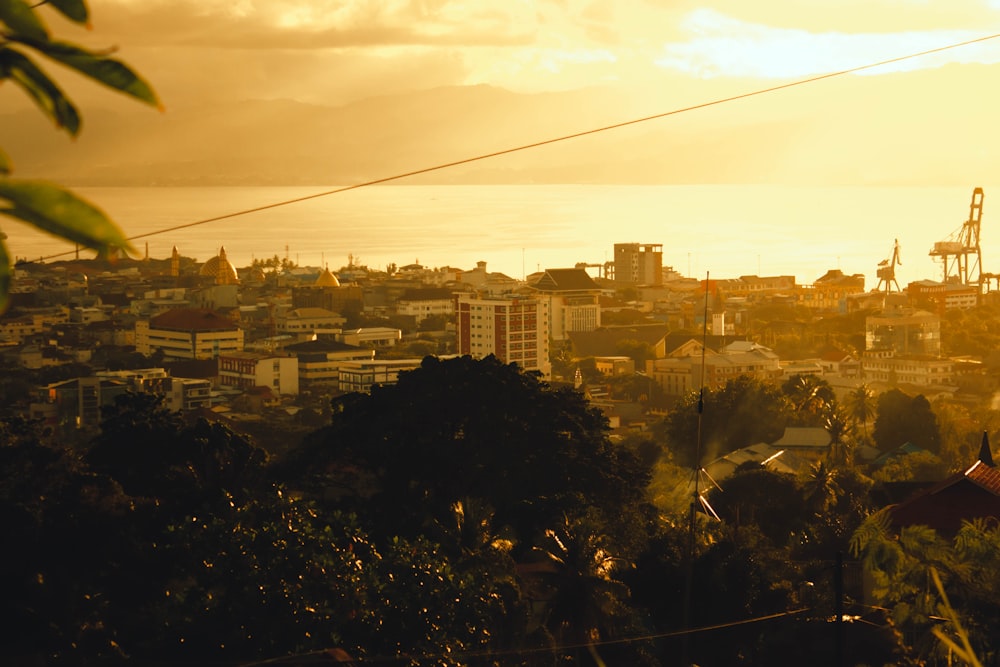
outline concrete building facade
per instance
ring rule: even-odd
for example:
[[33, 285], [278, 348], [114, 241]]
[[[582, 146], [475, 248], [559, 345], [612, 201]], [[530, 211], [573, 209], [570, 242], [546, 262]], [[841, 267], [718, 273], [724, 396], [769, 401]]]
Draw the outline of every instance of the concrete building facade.
[[548, 299], [509, 295], [505, 297], [481, 297], [470, 294], [459, 296], [457, 302], [457, 351], [459, 355], [470, 355], [477, 358], [483, 358], [492, 354], [505, 363], [516, 363], [525, 370], [538, 370], [547, 378], [552, 373], [549, 358], [549, 324]]
[[660, 285], [663, 281], [662, 268], [662, 244], [622, 243], [614, 244], [614, 281], [616, 285], [628, 286], [645, 285]]

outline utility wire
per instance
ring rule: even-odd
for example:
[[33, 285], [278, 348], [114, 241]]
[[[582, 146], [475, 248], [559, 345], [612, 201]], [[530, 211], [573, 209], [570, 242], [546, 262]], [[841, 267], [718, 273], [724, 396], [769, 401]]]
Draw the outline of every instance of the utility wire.
[[[396, 656], [374, 656], [367, 658], [353, 658], [350, 662], [357, 664], [372, 664], [415, 660], [433, 660], [437, 658], [446, 658], [452, 660], [478, 658], [490, 658], [517, 655], [525, 655], [582, 649], [591, 646], [595, 647], [626, 644], [683, 636], [735, 627], [792, 616], [796, 616], [808, 612], [810, 608], [802, 608], [747, 619], [683, 630], [585, 643], [523, 648], [519, 649], [459, 652], [451, 652], [444, 654], [408, 654]], [[241, 663], [241, 667], [261, 667], [265, 665], [279, 665], [284, 662], [294, 662], [306, 657], [330, 656], [329, 648], [245, 663]]]
[[[126, 239], [132, 241], [289, 205], [375, 185], [382, 184], [415, 176], [583, 137], [702, 109], [846, 75], [979, 43], [1000, 37], [1000, 32], [989, 35], [833, 72], [822, 74], [668, 111], [552, 138], [484, 154], [358, 183], [351, 185], [199, 220], [133, 236]], [[38, 260], [43, 261], [72, 254], [76, 251], [68, 251], [43, 257]]]

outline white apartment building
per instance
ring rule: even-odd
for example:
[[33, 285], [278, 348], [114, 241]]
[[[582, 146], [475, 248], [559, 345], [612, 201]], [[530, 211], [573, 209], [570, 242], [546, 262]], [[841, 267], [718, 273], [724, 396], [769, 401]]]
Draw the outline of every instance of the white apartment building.
[[459, 355], [470, 355], [476, 358], [483, 358], [492, 354], [505, 363], [515, 363], [525, 370], [540, 371], [547, 379], [551, 374], [551, 364], [549, 360], [549, 316], [547, 299], [510, 295], [506, 297], [484, 297], [468, 294], [457, 297], [457, 350]]

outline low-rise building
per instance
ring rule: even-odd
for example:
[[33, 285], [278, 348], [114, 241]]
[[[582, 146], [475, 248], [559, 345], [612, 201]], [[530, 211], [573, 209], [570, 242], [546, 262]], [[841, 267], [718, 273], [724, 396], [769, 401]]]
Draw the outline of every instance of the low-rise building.
[[374, 349], [360, 347], [329, 339], [315, 339], [285, 346], [284, 351], [295, 356], [298, 360], [299, 380], [301, 389], [309, 389], [321, 386], [338, 387], [340, 380], [339, 368], [346, 362], [361, 361], [373, 361], [375, 354]]
[[138, 320], [136, 324], [136, 350], [147, 356], [160, 349], [166, 359], [208, 359], [243, 350], [244, 338], [243, 330], [231, 320], [209, 310], [185, 308], [178, 308], [146, 320]]
[[396, 314], [413, 317], [417, 326], [429, 316], [440, 316], [452, 319], [455, 311], [454, 297], [450, 290], [440, 287], [434, 288], [426, 287], [405, 290], [403, 294], [396, 300]]
[[257, 387], [267, 387], [281, 395], [295, 395], [299, 393], [299, 381], [298, 360], [295, 356], [247, 352], [233, 352], [218, 356], [218, 381], [220, 386], [238, 389], [245, 391]]
[[422, 359], [404, 359], [374, 360], [345, 361], [339, 366], [339, 390], [344, 392], [368, 393], [373, 385], [396, 384], [399, 372], [416, 369], [420, 366]]
[[376, 349], [384, 349], [394, 347], [402, 338], [402, 330], [388, 327], [365, 327], [342, 331], [338, 337], [341, 342], [358, 347], [366, 347]]
[[300, 340], [311, 338], [317, 330], [339, 329], [347, 322], [346, 318], [328, 309], [315, 307], [302, 307], [290, 310], [276, 318], [277, 330], [280, 333], [295, 335]]
[[866, 382], [883, 382], [892, 386], [899, 384], [909, 384], [919, 386], [951, 385], [954, 380], [954, 361], [946, 358], [926, 355], [897, 355], [893, 350], [865, 352], [861, 361], [862, 376]]
[[768, 381], [774, 381], [782, 376], [779, 357], [768, 348], [753, 343], [748, 349], [733, 349], [729, 351], [717, 352], [707, 349], [703, 352], [700, 343], [684, 346], [682, 355], [647, 361], [647, 373], [660, 387], [666, 396], [678, 397], [701, 388], [719, 388], [730, 380], [745, 375]]

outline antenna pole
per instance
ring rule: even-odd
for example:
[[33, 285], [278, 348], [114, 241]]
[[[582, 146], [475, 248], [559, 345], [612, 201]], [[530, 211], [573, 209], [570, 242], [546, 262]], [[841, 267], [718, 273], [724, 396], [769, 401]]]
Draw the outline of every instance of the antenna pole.
[[700, 383], [697, 407], [697, 428], [693, 469], [693, 493], [689, 510], [689, 526], [687, 562], [688, 571], [685, 581], [682, 646], [682, 665], [686, 667], [691, 664], [689, 652], [691, 617], [695, 555], [697, 506], [700, 502], [699, 485], [701, 470], [702, 427], [704, 404], [708, 311], [709, 289], [709, 272], [706, 271], [703, 319], [703, 335], [701, 355]]

